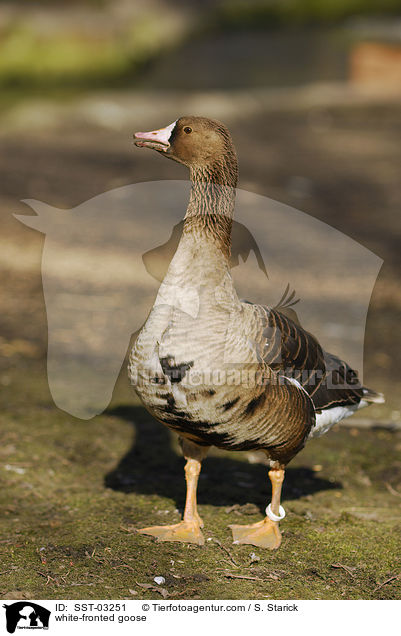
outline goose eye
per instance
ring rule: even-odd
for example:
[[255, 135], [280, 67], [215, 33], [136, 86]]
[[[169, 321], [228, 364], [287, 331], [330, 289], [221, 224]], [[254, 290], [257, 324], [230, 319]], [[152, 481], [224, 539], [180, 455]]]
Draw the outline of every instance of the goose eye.
[[187, 126], [188, 127], [184, 127], [184, 131], [186, 134], [190, 134], [192, 132], [192, 128], [191, 128]]

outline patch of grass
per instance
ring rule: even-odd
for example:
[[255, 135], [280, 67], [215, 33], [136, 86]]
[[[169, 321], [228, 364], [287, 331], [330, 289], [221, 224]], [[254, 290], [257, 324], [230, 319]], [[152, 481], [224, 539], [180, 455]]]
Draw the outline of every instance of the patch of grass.
[[0, 66], [0, 76], [3, 84], [17, 84], [28, 79], [33, 83], [46, 77], [49, 84], [56, 74], [60, 82], [78, 74], [94, 74], [102, 69], [106, 76], [111, 69], [120, 73], [124, 68], [125, 61], [122, 48], [109, 41], [100, 41], [84, 39], [70, 35], [45, 35], [37, 33], [25, 23], [20, 22], [9, 28], [7, 33], [3, 34], [1, 49]]
[[128, 22], [117, 34], [113, 32], [96, 35], [96, 31], [89, 37], [73, 30], [40, 32], [22, 18], [9, 24], [1, 33], [0, 58], [0, 86], [14, 92], [19, 90], [32, 91], [39, 89], [47, 91], [73, 89], [80, 90], [101, 87], [121, 86], [126, 81], [135, 77], [139, 70], [169, 47], [178, 45], [181, 41], [180, 26], [165, 28], [165, 20], [160, 20], [158, 16], [150, 14], [143, 14], [132, 22]]
[[[88, 422], [78, 420], [52, 406], [43, 367], [36, 367], [36, 374], [28, 367], [8, 372], [10, 383], [1, 389], [3, 401], [1, 454], [2, 458], [0, 502], [3, 511], [0, 588], [2, 598], [132, 598], [211, 599], [269, 598], [274, 599], [391, 599], [400, 597], [401, 580], [393, 577], [400, 575], [400, 498], [390, 491], [400, 492], [401, 465], [399, 461], [400, 433], [339, 429], [309, 444], [288, 467], [282, 499], [288, 515], [282, 524], [283, 542], [279, 551], [270, 552], [251, 546], [233, 546], [228, 524], [259, 521], [270, 495], [265, 465], [247, 463], [247, 454], [213, 451], [205, 461], [199, 487], [199, 510], [205, 522], [205, 546], [153, 542], [152, 538], [136, 534], [133, 528], [158, 523], [178, 522], [185, 497], [183, 464], [176, 441], [162, 425], [152, 419], [131, 395], [123, 373], [108, 412]], [[163, 576], [167, 582], [159, 588], [153, 580], [155, 576]]]

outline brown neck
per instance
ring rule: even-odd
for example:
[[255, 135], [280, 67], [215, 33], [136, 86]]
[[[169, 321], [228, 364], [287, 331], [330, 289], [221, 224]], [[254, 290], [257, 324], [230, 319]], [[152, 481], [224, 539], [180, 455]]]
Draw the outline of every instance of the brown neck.
[[189, 170], [192, 184], [190, 198], [184, 221], [183, 234], [190, 233], [200, 240], [211, 240], [217, 243], [219, 247], [228, 259], [230, 255], [232, 222], [234, 210], [236, 188], [238, 176], [237, 160], [233, 150], [224, 159], [206, 167], [191, 166]]

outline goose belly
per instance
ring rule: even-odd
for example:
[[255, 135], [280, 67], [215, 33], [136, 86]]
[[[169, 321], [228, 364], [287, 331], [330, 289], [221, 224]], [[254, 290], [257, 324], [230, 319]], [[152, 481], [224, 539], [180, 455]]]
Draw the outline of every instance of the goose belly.
[[209, 386], [193, 387], [160, 385], [151, 397], [149, 391], [141, 392], [141, 398], [147, 408], [155, 417], [169, 428], [182, 436], [193, 440], [202, 445], [212, 445], [222, 448], [234, 450], [245, 450], [249, 448], [254, 448], [258, 441], [257, 437], [248, 435], [249, 431], [241, 423], [241, 411], [244, 404], [236, 392], [224, 387]]
[[[286, 459], [294, 455], [293, 450], [299, 448], [310, 428], [309, 410], [303, 391], [291, 383], [286, 386], [262, 386], [258, 381], [258, 373], [271, 373], [266, 366], [256, 361], [254, 353], [249, 346], [249, 338], [244, 337], [232, 319], [227, 330], [227, 315], [217, 312], [212, 316], [200, 317], [195, 321], [181, 320], [180, 315], [166, 313], [163, 317], [160, 311], [152, 313], [139, 336], [130, 358], [129, 374], [135, 389], [144, 405], [155, 418], [179, 434], [202, 444], [232, 450], [247, 450], [264, 449]], [[235, 352], [235, 359], [227, 361], [227, 352]]]
[[[146, 324], [140, 333], [130, 358], [129, 371], [131, 382], [146, 408], [158, 419], [168, 426], [181, 433], [193, 434], [199, 428], [205, 429], [218, 424], [217, 415], [217, 401], [224, 398], [227, 388], [219, 379], [221, 375], [220, 371], [224, 366], [224, 349], [226, 322], [217, 316], [213, 316], [213, 329], [210, 328], [210, 315], [193, 320], [179, 312], [158, 307], [153, 309]], [[220, 386], [213, 386], [217, 382]]]
[[174, 366], [172, 356], [170, 368], [166, 359], [155, 360], [146, 368], [144, 381], [136, 383], [135, 389], [144, 405], [156, 419], [181, 435], [203, 444], [231, 448], [245, 441], [238, 434], [236, 424], [241, 403], [233, 372], [234, 383], [227, 384], [227, 377], [231, 378], [230, 370], [203, 368], [195, 361], [190, 360], [184, 364]]
[[[189, 415], [202, 409], [202, 397], [216, 394], [216, 390], [208, 392], [209, 386], [217, 384], [224, 400], [225, 387], [230, 365], [226, 362], [227, 348], [230, 344], [227, 334], [227, 312], [209, 310], [200, 312], [195, 320], [175, 309], [157, 306], [152, 311], [139, 336], [130, 356], [129, 371], [131, 382], [144, 403], [150, 409], [159, 408], [164, 400], [166, 409], [174, 407], [180, 411], [189, 410]], [[204, 408], [211, 414], [207, 399]]]
[[[159, 376], [159, 381], [152, 383], [145, 383], [135, 388], [144, 405], [154, 417], [173, 431], [201, 445], [214, 446], [227, 450], [265, 450], [272, 460], [288, 462], [302, 446], [311, 424], [307, 407], [302, 400], [305, 396], [301, 395], [297, 413], [295, 407], [292, 416], [288, 417], [288, 397], [287, 388], [254, 386], [255, 368], [245, 375], [250, 383], [243, 384], [244, 368], [238, 376], [238, 369], [216, 370], [211, 372], [211, 381], [198, 383], [196, 376], [203, 378], [207, 376], [195, 365], [179, 382], [172, 381], [169, 375]], [[215, 383], [216, 378], [224, 381]], [[293, 391], [297, 388], [289, 387]]]

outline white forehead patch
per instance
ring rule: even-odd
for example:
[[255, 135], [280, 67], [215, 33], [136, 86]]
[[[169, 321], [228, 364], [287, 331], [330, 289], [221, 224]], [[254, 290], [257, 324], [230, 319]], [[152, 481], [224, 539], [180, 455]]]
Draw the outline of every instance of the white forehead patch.
[[157, 139], [164, 143], [168, 143], [170, 139], [171, 135], [176, 124], [176, 121], [175, 121], [166, 127], [157, 131], [155, 131], [157, 134]]

